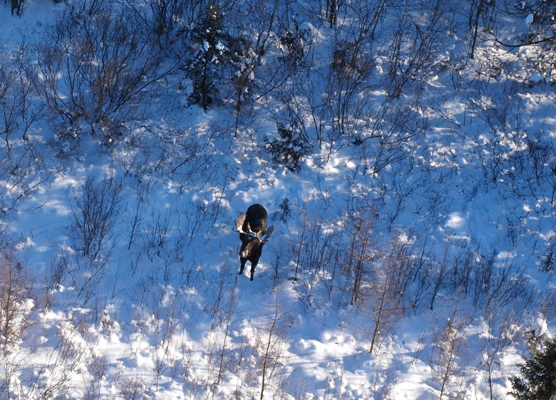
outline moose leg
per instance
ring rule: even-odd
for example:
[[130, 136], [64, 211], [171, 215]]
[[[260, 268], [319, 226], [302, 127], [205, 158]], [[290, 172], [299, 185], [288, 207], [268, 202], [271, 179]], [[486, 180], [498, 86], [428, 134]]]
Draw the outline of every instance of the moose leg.
[[11, 12], [13, 16], [15, 10], [16, 15], [20, 16], [21, 14], [23, 0], [11, 0]]
[[243, 258], [240, 257], [241, 264], [240, 265], [240, 269], [238, 273], [238, 274], [242, 274], [245, 267], [245, 266], [247, 259]]
[[256, 265], [257, 265], [258, 261], [253, 262], [252, 260], [251, 265], [251, 275], [250, 280], [253, 281], [254, 273]]

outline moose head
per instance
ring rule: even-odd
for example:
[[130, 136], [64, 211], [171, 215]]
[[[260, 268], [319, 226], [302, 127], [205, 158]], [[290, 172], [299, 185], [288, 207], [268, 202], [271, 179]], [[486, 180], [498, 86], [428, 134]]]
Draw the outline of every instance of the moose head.
[[267, 230], [267, 211], [262, 205], [254, 204], [249, 207], [246, 213], [239, 216], [236, 221], [236, 227], [235, 231], [240, 233], [240, 238], [242, 245], [239, 254], [241, 263], [239, 273], [242, 274], [247, 261], [251, 261], [251, 275], [250, 280], [253, 281], [254, 271], [256, 266], [262, 253], [262, 248], [274, 231], [274, 227], [270, 226]]

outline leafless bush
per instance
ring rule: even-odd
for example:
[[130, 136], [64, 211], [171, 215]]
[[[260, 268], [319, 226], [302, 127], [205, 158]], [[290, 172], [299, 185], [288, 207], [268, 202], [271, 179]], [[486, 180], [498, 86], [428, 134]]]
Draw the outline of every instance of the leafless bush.
[[3, 53], [0, 57], [0, 134], [5, 136], [6, 146], [7, 150], [11, 151], [10, 140], [13, 135], [19, 133], [24, 140], [27, 139], [27, 133], [40, 114], [40, 107], [36, 104], [34, 96], [36, 95], [32, 77], [28, 75], [30, 70], [25, 56], [29, 50], [22, 45], [18, 50], [11, 53]]
[[[218, 293], [218, 298], [215, 304], [217, 308], [212, 310], [213, 316], [210, 333], [214, 336], [214, 343], [209, 351], [209, 357], [210, 363], [217, 367], [217, 371], [215, 380], [212, 384], [212, 390], [216, 391], [220, 383], [224, 373], [232, 367], [229, 365], [231, 362], [229, 353], [230, 339], [232, 321], [237, 304], [236, 294], [235, 292], [237, 285], [237, 274], [233, 285], [230, 290], [229, 298], [223, 302], [221, 298], [223, 294], [222, 290], [224, 281], [222, 278], [220, 285], [220, 290]], [[227, 276], [227, 274], [220, 274], [223, 276]]]
[[466, 344], [466, 338], [463, 330], [470, 323], [470, 318], [464, 315], [459, 308], [458, 301], [456, 298], [453, 312], [446, 322], [437, 328], [433, 334], [432, 339], [431, 364], [433, 367], [433, 378], [440, 386], [439, 400], [445, 397], [453, 398], [459, 389], [458, 380], [463, 373], [463, 366], [466, 365], [466, 360], [461, 360]]
[[497, 261], [495, 251], [490, 252], [485, 255], [473, 250], [468, 249], [453, 260], [445, 259], [442, 263], [445, 267], [443, 283], [443, 289], [449, 292], [461, 293], [461, 297], [469, 300], [473, 307], [486, 310], [504, 308], [509, 306], [517, 310], [526, 304], [534, 300], [534, 295], [523, 267], [509, 260]]
[[283, 74], [278, 80], [284, 84], [278, 83], [272, 93], [274, 97], [279, 103], [281, 107], [274, 112], [274, 118], [278, 127], [282, 126], [294, 131], [296, 138], [302, 142], [306, 148], [317, 147], [322, 148], [327, 138], [331, 144], [333, 138], [325, 135], [325, 132], [331, 131], [327, 105], [321, 94], [328, 79], [326, 75], [317, 68], [314, 53], [308, 39], [308, 44], [304, 44], [303, 51], [304, 55], [302, 59], [295, 61], [296, 67], [292, 68], [289, 64], [289, 56], [282, 57], [282, 62], [276, 65], [276, 75]]
[[218, 206], [215, 202], [208, 202], [201, 200], [196, 200], [186, 209], [180, 210], [179, 218], [181, 223], [177, 228], [183, 238], [190, 244], [200, 233], [209, 231], [213, 223], [222, 216], [223, 209]]
[[43, 289], [44, 291], [41, 303], [41, 307], [44, 309], [49, 309], [52, 305], [54, 301], [54, 295], [60, 286], [64, 282], [64, 278], [71, 272], [70, 252], [66, 249], [60, 249], [53, 259], [50, 264], [50, 271], [45, 276]]
[[[438, 55], [441, 49], [440, 44], [445, 38], [446, 27], [444, 18], [447, 6], [446, 2], [438, 0], [433, 3], [407, 3], [399, 17], [397, 28], [388, 49], [388, 58], [389, 62], [387, 73], [389, 81], [386, 85], [389, 97], [398, 98], [406, 90], [406, 86], [412, 82], [419, 82], [425, 80], [438, 69]], [[422, 7], [427, 4], [426, 18], [412, 17], [416, 15], [414, 7]]]
[[[365, 68], [360, 71], [356, 70], [348, 70], [349, 74], [345, 72], [341, 73], [336, 70], [341, 67], [341, 71], [345, 71], [344, 63], [349, 65], [350, 61], [338, 60], [334, 60], [331, 69], [327, 78], [326, 97], [326, 102], [324, 105], [327, 111], [332, 133], [329, 140], [333, 141], [342, 136], [349, 138], [357, 139], [362, 128], [361, 123], [361, 116], [367, 114], [371, 107], [371, 95], [360, 96], [362, 92], [368, 94], [367, 90], [377, 83], [370, 83], [370, 71], [373, 65], [366, 61]], [[365, 54], [370, 53], [370, 49], [361, 49], [365, 45], [359, 44], [357, 48]], [[357, 59], [358, 58], [354, 55], [349, 58]], [[343, 53], [343, 49], [335, 51]], [[347, 47], [354, 47], [350, 43]]]
[[479, 26], [482, 24], [484, 31], [490, 31], [495, 21], [494, 15], [496, 7], [490, 1], [484, 0], [468, 0], [469, 5], [468, 26], [471, 38], [470, 53], [469, 57], [473, 59], [478, 38], [480, 34]]
[[431, 278], [431, 253], [434, 251], [428, 245], [427, 240], [423, 243], [418, 243], [417, 240], [415, 244], [409, 252], [412, 263], [412, 277], [413, 275], [410, 291], [407, 295], [410, 303], [408, 308], [415, 310], [429, 306], [428, 301], [429, 301], [428, 297], [430, 293], [431, 287], [435, 285]]
[[[344, 247], [344, 228], [334, 219], [329, 221], [311, 210], [309, 202], [304, 208], [299, 210], [299, 218], [303, 220], [300, 229], [290, 239], [289, 246], [276, 255], [275, 263], [276, 277], [277, 277], [281, 258], [289, 259], [290, 265], [295, 267], [293, 275], [287, 278], [298, 283], [294, 287], [304, 305], [308, 307], [313, 305], [314, 297], [323, 293], [314, 293], [315, 289], [323, 288], [330, 299], [335, 289], [340, 287], [340, 297], [345, 294], [345, 282], [342, 271], [342, 266], [347, 256]], [[287, 215], [291, 214], [290, 207], [286, 201], [279, 207], [287, 211]]]
[[406, 296], [408, 295], [412, 278], [412, 263], [405, 244], [394, 242], [391, 246], [379, 251], [375, 254], [367, 253], [368, 258], [365, 262], [368, 270], [365, 276], [361, 276], [361, 298], [358, 302], [361, 314], [366, 318], [371, 325], [370, 332], [365, 330], [364, 334], [369, 337], [371, 342], [369, 350], [371, 354], [378, 348], [384, 336], [394, 327], [396, 322], [405, 315], [407, 304]]
[[[466, 248], [462, 249], [447, 246], [442, 257], [438, 258], [429, 253], [415, 275], [415, 283], [421, 282], [422, 288], [427, 291], [423, 293], [419, 289], [419, 297], [429, 298], [428, 302], [430, 310], [434, 308], [438, 298], [448, 298], [457, 293], [460, 300], [481, 313], [490, 309], [500, 309], [508, 307], [515, 309], [517, 313], [521, 312], [525, 304], [535, 301], [535, 294], [525, 272], [525, 268], [510, 260], [498, 260], [494, 250], [484, 254], [477, 249]], [[417, 256], [412, 259], [416, 262], [420, 262], [421, 256]]]
[[145, 398], [145, 394], [147, 390], [145, 383], [142, 379], [138, 378], [123, 378], [117, 382], [117, 386], [120, 393], [124, 400], [141, 400]]
[[520, 196], [532, 196], [538, 201], [550, 200], [551, 205], [556, 201], [556, 160], [555, 153], [556, 149], [548, 133], [543, 130], [534, 133], [516, 130], [509, 138], [501, 137], [504, 141], [511, 140], [513, 151], [506, 146], [500, 145], [500, 151], [508, 155], [502, 159], [501, 166], [505, 170], [500, 174], [503, 178], [500, 183], [508, 186], [510, 190]]
[[356, 3], [352, 3], [338, 9], [338, 20], [330, 62], [329, 69], [325, 74], [325, 80], [326, 84], [324, 105], [331, 128], [330, 141], [336, 140], [342, 136], [356, 139], [359, 134], [362, 115], [366, 115], [371, 108], [372, 96], [370, 91], [379, 86], [373, 75], [377, 52], [372, 50], [373, 46], [380, 46], [376, 40], [386, 13], [386, 1], [371, 2], [366, 0]]
[[79, 320], [72, 320], [71, 316], [67, 315], [68, 319], [60, 319], [53, 328], [55, 332], [49, 339], [49, 352], [43, 352], [38, 356], [27, 348], [20, 348], [13, 351], [0, 358], [0, 364], [5, 374], [0, 379], [0, 397], [4, 399], [23, 398], [33, 400], [49, 400], [58, 398], [67, 393], [69, 383], [80, 368], [83, 361], [88, 355], [88, 346], [82, 335], [86, 330]]
[[510, 306], [514, 307], [516, 312], [520, 312], [518, 307], [522, 308], [533, 300], [534, 296], [526, 274], [524, 268], [509, 261], [501, 263], [495, 263], [487, 258], [475, 265], [473, 284], [472, 297], [474, 305], [484, 304], [486, 309]]
[[145, 243], [144, 247], [150, 260], [152, 261], [155, 255], [159, 257], [167, 247], [170, 240], [170, 235], [172, 228], [170, 223], [171, 219], [171, 211], [168, 210], [164, 213], [158, 212], [153, 208], [150, 219], [145, 228], [144, 239], [145, 237]]
[[87, 330], [82, 324], [83, 320], [70, 318], [68, 321], [60, 321], [57, 330], [52, 351], [46, 359], [42, 360], [34, 370], [34, 381], [28, 396], [29, 399], [54, 399], [67, 392], [69, 383], [77, 371], [78, 367], [89, 354], [88, 344], [83, 337], [83, 332]]
[[100, 256], [111, 236], [113, 228], [117, 220], [119, 210], [121, 189], [121, 182], [114, 178], [106, 176], [99, 181], [92, 177], [87, 177], [81, 188], [81, 192], [73, 199], [71, 224], [69, 228], [72, 236], [74, 247], [84, 256], [88, 257], [91, 261], [95, 260]]
[[[206, 8], [208, 2], [205, 0], [201, 1], [183, 0], [148, 0], [146, 3], [149, 10], [145, 19], [150, 31], [154, 33], [160, 40], [162, 45], [166, 46], [170, 46], [174, 45], [180, 36], [187, 35], [189, 26], [194, 23], [200, 12]], [[142, 13], [142, 9], [137, 11]]]
[[[513, 182], [511, 170], [517, 168], [515, 173], [519, 174], [523, 172], [519, 166], [521, 156], [520, 152], [524, 151], [527, 133], [523, 122], [527, 114], [520, 98], [517, 94], [519, 90], [519, 84], [512, 80], [504, 80], [500, 84], [492, 85], [485, 82], [478, 82], [469, 94], [469, 100], [470, 110], [478, 115], [481, 120], [489, 127], [477, 134], [476, 143], [476, 156], [480, 161], [486, 184], [492, 183], [499, 184], [507, 180], [512, 184], [517, 183], [520, 189], [523, 183]], [[515, 161], [509, 161], [516, 157]]]
[[8, 152], [0, 148], [0, 181], [2, 181], [0, 188], [0, 216], [13, 210], [17, 210], [21, 200], [36, 190], [51, 177], [50, 173], [43, 168], [42, 163], [42, 154], [31, 144], [25, 144], [18, 146], [17, 151]]
[[[242, 3], [226, 4], [227, 19], [226, 23], [233, 38], [229, 43], [230, 57], [226, 65], [225, 78], [221, 83], [225, 90], [224, 97], [234, 106], [236, 113], [235, 136], [240, 132], [240, 117], [252, 110], [251, 106], [257, 94], [266, 91], [271, 87], [275, 87], [275, 82], [267, 84], [260, 81], [268, 77], [266, 63], [263, 67], [263, 59], [271, 59], [265, 56], [274, 52], [276, 43], [274, 40], [283, 23], [284, 16], [291, 15], [290, 1], [266, 0], [252, 0]], [[280, 69], [277, 73], [281, 74], [284, 70]]]
[[162, 69], [162, 58], [153, 47], [144, 24], [137, 14], [120, 3], [116, 8], [110, 0], [103, 0], [96, 2], [79, 1], [66, 6], [53, 28], [47, 31], [45, 39], [37, 48], [38, 70], [37, 88], [51, 113], [58, 116], [58, 122], [62, 122], [66, 127], [75, 130], [83, 123], [89, 124], [92, 131], [99, 125], [108, 143], [122, 134], [122, 124], [131, 119], [137, 108], [141, 106], [145, 89], [169, 72], [170, 68]]
[[508, 347], [512, 345], [519, 334], [519, 328], [522, 323], [520, 315], [510, 308], [485, 308], [484, 313], [484, 322], [483, 326], [484, 332], [479, 336], [481, 344], [480, 365], [485, 369], [489, 396], [491, 400], [498, 398], [494, 385], [498, 379], [505, 379], [505, 375], [501, 369], [502, 359], [505, 354]]
[[90, 375], [91, 379], [89, 381], [84, 394], [84, 400], [96, 400], [101, 399], [101, 389], [103, 378], [105, 378], [107, 371], [107, 361], [106, 357], [100, 356], [94, 356], [91, 363], [88, 367], [88, 371]]
[[446, 288], [446, 282], [449, 276], [450, 268], [447, 249], [445, 249], [444, 255], [441, 260], [437, 260], [433, 258], [430, 262], [426, 271], [422, 271], [422, 273], [425, 273], [431, 280], [430, 286], [431, 290], [430, 295], [430, 303], [429, 308], [433, 310], [438, 295], [442, 293], [442, 290]]
[[20, 262], [16, 260], [12, 252], [9, 248], [2, 248], [0, 251], [0, 348], [5, 356], [9, 349], [9, 345], [19, 342], [30, 322], [29, 318], [34, 307], [34, 303], [30, 296], [30, 291], [33, 283], [24, 270]]
[[184, 299], [180, 297], [180, 293], [169, 286], [161, 287], [155, 293], [155, 301], [152, 302], [153, 307], [154, 327], [154, 332], [156, 332], [156, 341], [157, 345], [156, 350], [153, 355], [154, 373], [154, 384], [157, 390], [164, 373], [172, 371], [177, 359], [181, 356], [176, 349], [176, 334], [180, 325], [183, 327], [188, 323], [180, 314], [182, 309], [187, 309]]
[[128, 245], [127, 249], [130, 250], [133, 243], [134, 243], [138, 230], [139, 232], [143, 221], [143, 200], [139, 199], [135, 204], [135, 206], [132, 211], [132, 215], [131, 222], [129, 228], [129, 232], [128, 236], [129, 238]]
[[0, 399], [5, 400], [13, 398], [18, 391], [19, 390], [17, 376], [21, 370], [25, 362], [19, 352], [3, 352], [2, 356], [0, 359], [0, 367], [2, 370], [2, 376], [0, 379]]
[[275, 393], [279, 393], [283, 369], [283, 363], [285, 359], [285, 352], [287, 348], [287, 331], [290, 324], [290, 317], [288, 313], [284, 311], [279, 303], [279, 294], [277, 289], [275, 289], [275, 300], [271, 306], [269, 314], [265, 315], [261, 322], [259, 329], [260, 334], [257, 338], [256, 348], [258, 357], [258, 362], [257, 369], [260, 373], [259, 381], [260, 385], [260, 400], [264, 399], [265, 391], [274, 390]]

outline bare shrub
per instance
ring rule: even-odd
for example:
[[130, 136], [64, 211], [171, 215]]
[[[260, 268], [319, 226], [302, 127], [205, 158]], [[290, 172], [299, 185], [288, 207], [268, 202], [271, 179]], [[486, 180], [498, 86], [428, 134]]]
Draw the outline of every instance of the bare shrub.
[[287, 333], [288, 327], [291, 323], [291, 316], [285, 311], [284, 311], [279, 303], [279, 294], [277, 289], [275, 289], [275, 300], [271, 306], [270, 312], [261, 319], [260, 334], [256, 344], [258, 363], [257, 368], [260, 373], [260, 400], [264, 399], [265, 391], [273, 390], [275, 394], [280, 393], [283, 368], [283, 363], [285, 359], [285, 353], [288, 347], [287, 338]]
[[129, 237], [128, 245], [127, 249], [130, 250], [132, 245], [134, 242], [137, 234], [142, 224], [143, 220], [143, 200], [139, 199], [135, 204], [135, 206], [132, 211], [133, 212], [129, 229], [128, 237]]
[[7, 150], [11, 151], [10, 138], [18, 132], [24, 140], [27, 139], [27, 134], [32, 125], [38, 118], [40, 114], [40, 107], [35, 104], [35, 90], [32, 77], [28, 75], [30, 70], [27, 65], [27, 61], [25, 55], [28, 50], [22, 45], [18, 50], [10, 53], [4, 53], [0, 55], [0, 135], [5, 135], [6, 146]]
[[368, 271], [368, 267], [367, 263], [373, 259], [370, 247], [370, 240], [372, 225], [372, 220], [365, 218], [363, 213], [359, 212], [351, 219], [346, 224], [352, 228], [352, 234], [347, 261], [345, 268], [346, 275], [353, 278], [350, 303], [353, 305], [358, 303], [359, 298], [364, 276]]
[[479, 35], [479, 27], [481, 19], [485, 20], [484, 19], [484, 15], [488, 13], [489, 8], [492, 9], [495, 7], [489, 7], [490, 3], [489, 1], [481, 0], [469, 0], [469, 11], [468, 22], [469, 28], [471, 35], [470, 58], [473, 59], [474, 57], [475, 50], [477, 39]]
[[[312, 306], [315, 294], [314, 289], [324, 288], [328, 297], [332, 296], [334, 289], [340, 287], [340, 296], [345, 295], [344, 280], [342, 274], [342, 265], [346, 256], [343, 248], [345, 231], [336, 219], [328, 220], [310, 210], [309, 203], [299, 211], [299, 216], [303, 222], [298, 232], [291, 237], [289, 247], [286, 254], [279, 252], [276, 256], [275, 265], [276, 275], [278, 275], [278, 268], [282, 255], [295, 267], [294, 274], [287, 279], [300, 282], [294, 286], [301, 301], [307, 306]], [[288, 202], [283, 202], [280, 208], [290, 214]]]
[[118, 389], [122, 397], [126, 400], [139, 400], [144, 399], [145, 393], [147, 390], [146, 386], [143, 380], [139, 378], [122, 378], [117, 384]]
[[396, 321], [403, 317], [407, 308], [406, 299], [411, 281], [413, 266], [405, 245], [394, 241], [389, 249], [379, 250], [376, 254], [368, 253], [365, 263], [369, 263], [367, 274], [361, 277], [361, 298], [358, 302], [360, 307], [360, 311], [371, 325], [369, 332], [365, 327], [365, 335], [370, 337], [369, 353], [376, 352], [382, 340], [395, 325]]
[[[509, 155], [507, 162], [503, 164], [504, 169], [503, 182], [509, 186], [513, 192], [521, 196], [533, 196], [538, 202], [549, 198], [552, 205], [554, 204], [556, 193], [556, 157], [554, 156], [556, 149], [549, 135], [543, 131], [536, 133], [522, 132], [518, 131], [512, 134], [514, 151], [506, 151]], [[500, 146], [502, 151], [504, 151], [504, 146]]]
[[53, 259], [50, 264], [50, 271], [46, 274], [43, 288], [44, 292], [41, 304], [41, 308], [47, 309], [52, 306], [54, 299], [54, 294], [63, 282], [65, 277], [71, 272], [71, 262], [69, 258], [71, 253], [68, 248], [64, 249], [60, 249]]
[[[388, 57], [389, 63], [387, 71], [389, 82], [386, 83], [388, 95], [393, 98], [397, 98], [402, 95], [409, 83], [425, 80], [438, 71], [438, 56], [441, 52], [440, 44], [445, 38], [446, 27], [445, 22], [445, 15], [448, 5], [443, 0], [437, 0], [433, 2], [427, 2], [426, 18], [414, 18], [410, 16], [416, 11], [407, 2], [402, 14], [400, 13], [396, 31], [388, 49]], [[421, 7], [426, 3], [421, 3], [416, 7]]]
[[474, 308], [480, 310], [499, 309], [510, 306], [516, 307], [516, 312], [526, 304], [530, 302], [534, 302], [535, 296], [523, 267], [509, 260], [497, 261], [495, 250], [483, 255], [478, 250], [467, 249], [452, 260], [446, 256], [442, 263], [444, 267], [444, 273], [441, 286], [449, 293], [461, 293], [462, 299], [467, 299]]
[[146, 3], [149, 10], [144, 20], [148, 25], [150, 30], [158, 37], [162, 46], [174, 46], [179, 36], [185, 36], [188, 32], [188, 27], [193, 23], [200, 13], [206, 6], [207, 0], [198, 1], [186, 0], [148, 0]]
[[170, 240], [170, 235], [172, 227], [170, 223], [172, 218], [171, 211], [167, 210], [164, 214], [157, 211], [153, 208], [150, 221], [146, 222], [145, 233], [145, 242], [144, 247], [150, 260], [152, 261], [155, 255], [159, 258], [167, 247]]
[[34, 302], [30, 297], [30, 291], [32, 287], [32, 282], [29, 277], [25, 272], [20, 262], [16, 260], [12, 252], [9, 248], [2, 248], [0, 251], [0, 349], [2, 349], [4, 354], [8, 351], [9, 345], [20, 341], [24, 333], [30, 322], [29, 319], [34, 306]]
[[[213, 309], [213, 321], [211, 325], [211, 334], [215, 328], [214, 333], [214, 342], [213, 349], [209, 353], [209, 359], [218, 369], [216, 378], [212, 385], [213, 391], [217, 389], [225, 372], [231, 368], [230, 352], [230, 338], [232, 322], [237, 305], [236, 293], [235, 292], [237, 285], [237, 274], [234, 279], [234, 283], [230, 291], [229, 297], [227, 301], [222, 301], [222, 291], [224, 280], [220, 280], [220, 290], [218, 293], [218, 298], [214, 305], [218, 308]], [[219, 340], [218, 336], [223, 337]]]
[[[446, 248], [442, 260], [438, 261], [433, 258], [429, 264], [429, 268], [426, 272], [427, 276], [431, 278], [431, 282], [430, 303], [429, 307], [432, 311], [434, 309], [434, 305], [437, 297], [446, 286], [446, 281], [448, 277], [450, 268], [448, 257], [448, 252]], [[456, 259], [456, 264], [458, 261]]]
[[[324, 90], [324, 83], [328, 78], [316, 67], [316, 60], [312, 57], [311, 40], [305, 42], [299, 43], [299, 47], [295, 51], [292, 47], [293, 53], [286, 52], [284, 56], [277, 58], [280, 62], [274, 67], [280, 80], [286, 84], [279, 84], [272, 90], [273, 97], [280, 103], [280, 108], [274, 111], [274, 118], [279, 129], [278, 133], [283, 137], [280, 126], [292, 131], [292, 136], [301, 142], [307, 151], [316, 146], [315, 139], [321, 149], [324, 141], [324, 131], [328, 129], [329, 117], [323, 97], [320, 93]], [[288, 38], [286, 44], [292, 39]]]
[[32, 284], [22, 271], [20, 265], [7, 253], [3, 253], [0, 274], [0, 332], [2, 336], [0, 364], [3, 374], [0, 380], [0, 397], [10, 399], [24, 397], [31, 400], [48, 399], [53, 399], [67, 392], [69, 382], [82, 365], [82, 362], [88, 353], [88, 345], [83, 336], [87, 329], [82, 318], [78, 317], [79, 311], [75, 314], [64, 314], [55, 322], [48, 340], [49, 346], [48, 350], [37, 355], [29, 344], [21, 341], [23, 335], [29, 323], [29, 319], [32, 303], [29, 299], [29, 292]]
[[451, 398], [457, 395], [458, 386], [457, 383], [458, 379], [463, 373], [463, 365], [466, 365], [466, 361], [461, 359], [464, 353], [464, 349], [466, 345], [466, 338], [464, 332], [464, 328], [470, 323], [470, 317], [463, 315], [459, 307], [457, 298], [454, 307], [453, 314], [440, 326], [436, 329], [432, 336], [431, 360], [433, 379], [437, 382], [440, 387], [439, 400], [446, 397]]
[[97, 400], [101, 398], [101, 390], [102, 384], [107, 372], [107, 361], [106, 357], [100, 356], [94, 356], [91, 363], [88, 367], [88, 371], [91, 378], [88, 383], [84, 395], [83, 400]]
[[181, 356], [177, 350], [178, 344], [176, 340], [176, 335], [182, 323], [186, 326], [187, 322], [181, 314], [181, 310], [188, 308], [183, 298], [182, 294], [169, 285], [165, 287], [160, 286], [157, 291], [150, 292], [154, 295], [152, 314], [154, 318], [154, 330], [157, 344], [156, 349], [153, 355], [154, 373], [154, 386], [158, 389], [164, 374], [172, 371], [177, 360]]
[[[264, 89], [259, 84], [259, 76], [258, 69], [261, 65], [277, 26], [281, 10], [288, 9], [288, 4], [277, 0], [268, 1], [264, 0], [254, 0], [243, 3], [240, 7], [235, 7], [233, 15], [228, 22], [233, 26], [233, 30], [240, 33], [230, 44], [231, 55], [228, 74], [231, 82], [231, 93], [226, 96], [231, 99], [235, 97], [236, 125], [236, 137], [238, 133], [239, 116], [248, 105], [252, 105], [254, 96], [257, 90]], [[249, 24], [245, 24], [245, 19], [249, 19]]]
[[17, 151], [10, 152], [0, 148], [0, 181], [3, 183], [0, 186], [0, 217], [13, 210], [17, 210], [21, 201], [32, 193], [37, 190], [51, 177], [51, 173], [43, 168], [42, 161], [42, 156], [38, 150], [30, 143], [18, 145]]
[[485, 309], [484, 316], [483, 332], [480, 336], [481, 354], [480, 364], [485, 369], [487, 381], [489, 397], [491, 400], [498, 398], [495, 387], [496, 381], [506, 378], [502, 367], [502, 359], [506, 353], [506, 351], [514, 342], [519, 333], [520, 318], [516, 311], [509, 308], [496, 308]]
[[87, 177], [81, 188], [81, 192], [74, 198], [72, 206], [72, 215], [70, 229], [74, 247], [79, 251], [82, 256], [88, 257], [91, 261], [95, 260], [100, 256], [111, 236], [113, 228], [117, 220], [121, 196], [122, 183], [114, 178], [105, 176], [99, 181], [92, 177]]
[[371, 50], [374, 45], [375, 36], [373, 33], [379, 29], [386, 12], [386, 1], [376, 2], [362, 1], [343, 8], [342, 24], [338, 24], [328, 72], [326, 78], [326, 99], [324, 105], [331, 121], [333, 134], [330, 140], [336, 140], [341, 136], [353, 137], [361, 129], [359, 119], [370, 107], [371, 97], [369, 91], [377, 83], [372, 80], [377, 52]]
[[46, 357], [41, 360], [33, 366], [33, 373], [27, 382], [28, 386], [25, 390], [28, 399], [55, 399], [67, 392], [70, 382], [80, 368], [83, 362], [90, 354], [87, 342], [83, 336], [83, 332], [87, 331], [81, 319], [68, 316], [68, 319], [59, 321], [56, 331], [56, 335], [51, 339], [52, 347]]
[[58, 116], [58, 121], [64, 124], [66, 128], [77, 129], [81, 123], [87, 123], [95, 133], [95, 126], [100, 126], [107, 142], [114, 140], [121, 134], [122, 124], [133, 118], [134, 113], [141, 104], [144, 94], [144, 89], [168, 73], [171, 68], [162, 69], [162, 58], [153, 48], [145, 25], [135, 12], [122, 5], [113, 6], [111, 1], [88, 2], [78, 1], [65, 7], [53, 28], [47, 31], [46, 38], [37, 48], [38, 70], [37, 88], [52, 114]]

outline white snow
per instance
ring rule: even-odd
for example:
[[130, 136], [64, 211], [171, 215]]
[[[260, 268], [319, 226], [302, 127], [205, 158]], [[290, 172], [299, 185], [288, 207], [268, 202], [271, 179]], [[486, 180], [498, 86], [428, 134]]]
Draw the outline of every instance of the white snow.
[[532, 14], [528, 14], [528, 15], [525, 20], [525, 22], [527, 25], [531, 25], [534, 21], [534, 15]]

